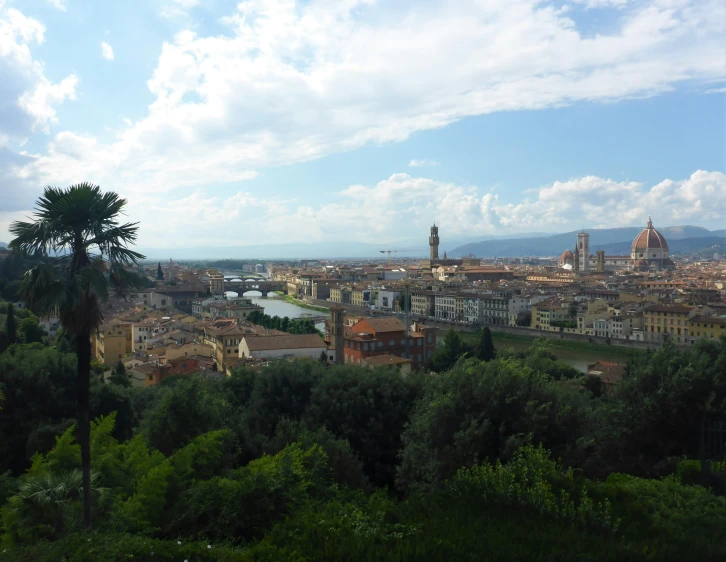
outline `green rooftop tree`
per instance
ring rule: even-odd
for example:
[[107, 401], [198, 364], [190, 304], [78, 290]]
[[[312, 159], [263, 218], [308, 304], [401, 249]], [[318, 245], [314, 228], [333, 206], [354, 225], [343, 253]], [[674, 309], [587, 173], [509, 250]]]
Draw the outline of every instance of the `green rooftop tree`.
[[82, 480], [84, 506], [83, 513], [85, 527], [91, 529], [91, 495], [89, 399], [91, 360], [91, 336], [102, 322], [102, 303], [107, 300], [111, 290], [121, 291], [138, 285], [139, 278], [125, 268], [145, 257], [126, 247], [135, 241], [137, 234], [137, 223], [120, 224], [119, 218], [127, 201], [114, 192], [102, 192], [99, 187], [88, 183], [83, 183], [65, 188], [47, 187], [37, 203], [32, 222], [13, 222], [9, 230], [15, 237], [10, 244], [11, 249], [40, 257], [40, 263], [26, 272], [21, 292], [31, 308], [40, 316], [50, 315], [59, 317], [63, 329], [70, 335], [75, 337], [77, 361], [76, 387], [78, 412], [77, 437], [81, 450]]

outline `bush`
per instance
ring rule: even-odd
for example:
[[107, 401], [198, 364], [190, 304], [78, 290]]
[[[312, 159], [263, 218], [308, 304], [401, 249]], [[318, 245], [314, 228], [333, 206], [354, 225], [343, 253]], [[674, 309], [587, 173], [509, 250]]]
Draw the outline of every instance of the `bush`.
[[617, 531], [618, 523], [611, 515], [611, 508], [607, 497], [601, 502], [593, 502], [583, 489], [576, 502], [565, 489], [555, 486], [554, 482], [563, 480], [570, 484], [574, 481], [572, 469], [565, 469], [550, 457], [541, 444], [536, 447], [527, 445], [517, 450], [510, 462], [504, 465], [498, 460], [493, 464], [483, 463], [468, 469], [461, 469], [448, 485], [448, 489], [456, 501], [471, 500], [498, 504], [512, 508], [521, 508], [539, 515], [547, 519], [556, 519], [566, 523], [601, 530]]

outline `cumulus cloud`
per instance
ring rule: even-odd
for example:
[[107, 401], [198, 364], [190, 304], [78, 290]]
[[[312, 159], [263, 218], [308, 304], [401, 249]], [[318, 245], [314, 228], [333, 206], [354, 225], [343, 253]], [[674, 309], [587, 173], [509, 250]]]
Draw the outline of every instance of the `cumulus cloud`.
[[115, 57], [114, 52], [111, 46], [106, 42], [101, 42], [101, 53], [103, 58], [110, 61], [113, 61]]
[[0, 2], [0, 75], [2, 79], [0, 86], [0, 144], [6, 144], [9, 139], [25, 140], [32, 133], [38, 131], [49, 132], [49, 126], [57, 121], [55, 108], [67, 99], [75, 99], [78, 78], [72, 74], [55, 84], [46, 77], [42, 63], [34, 59], [31, 53], [31, 46], [44, 42], [45, 27], [37, 20], [26, 16], [14, 8], [3, 7], [3, 2]]
[[[723, 40], [726, 7], [721, 0], [645, 0], [625, 7], [615, 27], [582, 34], [567, 12], [537, 0], [512, 0], [504, 4], [471, 0], [456, 2], [403, 2], [393, 7], [367, 0], [284, 2], [248, 0], [222, 20], [229, 32], [205, 36], [186, 29], [164, 44], [148, 87], [154, 98], [145, 117], [122, 126], [116, 138], [104, 143], [69, 132], [60, 133], [47, 154], [39, 154], [32, 164], [40, 178], [71, 182], [77, 169], [97, 169], [99, 182], [110, 187], [125, 185], [141, 193], [209, 184], [211, 176], [220, 181], [236, 181], [266, 167], [304, 161], [373, 143], [401, 141], [417, 131], [441, 127], [465, 117], [500, 111], [531, 110], [559, 106], [581, 100], [612, 100], [656, 94], [674, 89], [679, 83], [714, 83], [724, 79]], [[75, 150], [59, 150], [60, 144], [81, 143]], [[193, 0], [174, 4], [188, 10]]]
[[[488, 190], [399, 173], [371, 185], [351, 185], [334, 193], [323, 204], [313, 204], [295, 199], [272, 196], [262, 197], [243, 190], [226, 197], [215, 195], [207, 189], [199, 188], [182, 197], [170, 198], [164, 194], [146, 193], [129, 198], [128, 219], [141, 222], [139, 245], [147, 247], [163, 247], [217, 245], [243, 245], [290, 242], [294, 224], [294, 239], [309, 242], [340, 240], [385, 242], [398, 239], [410, 239], [426, 232], [434, 217], [450, 237], [472, 237], [491, 234], [503, 235], [531, 231], [562, 232], [579, 228], [611, 228], [621, 226], [640, 226], [650, 214], [657, 226], [699, 224], [719, 228], [726, 220], [723, 203], [726, 199], [726, 176], [723, 172], [698, 170], [685, 179], [666, 179], [654, 185], [589, 176], [560, 181], [528, 190], [525, 198], [518, 202], [504, 201], [499, 195]], [[19, 200], [13, 208], [3, 208], [0, 213], [0, 241], [8, 237], [7, 229], [10, 219], [27, 215]], [[53, 148], [62, 153], [93, 149], [91, 139], [69, 138]]]
[[129, 217], [141, 221], [141, 244], [149, 247], [185, 245], [238, 245], [291, 242], [290, 229], [294, 224], [295, 239], [310, 242], [330, 240], [381, 241], [411, 238], [426, 232], [434, 217], [450, 237], [465, 237], [492, 234], [503, 235], [531, 231], [562, 232], [579, 228], [611, 228], [621, 226], [640, 226], [650, 214], [657, 226], [692, 224], [721, 225], [726, 219], [722, 203], [726, 198], [726, 173], [699, 170], [682, 180], [665, 180], [654, 185], [589, 176], [556, 182], [530, 190], [527, 198], [515, 203], [502, 201], [498, 195], [478, 188], [399, 173], [372, 185], [353, 185], [334, 193], [328, 202], [318, 205], [273, 196], [264, 198], [242, 191], [228, 197], [216, 197], [202, 188], [178, 200], [150, 195], [130, 199]]
[[411, 159], [408, 165], [410, 167], [427, 167], [436, 166], [440, 163], [438, 161], [431, 159]]

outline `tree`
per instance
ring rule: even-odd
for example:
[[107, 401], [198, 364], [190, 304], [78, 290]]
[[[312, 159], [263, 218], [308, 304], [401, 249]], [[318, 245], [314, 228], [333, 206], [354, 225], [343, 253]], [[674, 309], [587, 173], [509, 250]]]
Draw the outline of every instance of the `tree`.
[[13, 222], [9, 230], [15, 237], [10, 244], [11, 249], [44, 258], [25, 274], [22, 291], [31, 308], [41, 316], [52, 315], [59, 317], [63, 328], [76, 338], [77, 372], [77, 404], [78, 412], [77, 435], [81, 450], [84, 505], [84, 526], [91, 529], [91, 495], [89, 398], [91, 349], [90, 337], [103, 320], [102, 303], [108, 298], [110, 287], [120, 291], [139, 284], [138, 277], [125, 268], [145, 257], [127, 248], [137, 237], [137, 223], [119, 224], [118, 218], [127, 202], [112, 192], [103, 193], [98, 186], [84, 183], [65, 188], [47, 187], [37, 203], [33, 222]]
[[6, 328], [6, 332], [8, 339], [8, 343], [11, 345], [17, 341], [17, 322], [14, 315], [14, 305], [11, 303], [9, 303], [7, 309]]
[[323, 350], [320, 355], [319, 360], [321, 364], [326, 365], [328, 364], [328, 359], [327, 354], [325, 350]]
[[23, 343], [31, 344], [32, 343], [43, 343], [45, 337], [45, 333], [42, 327], [40, 326], [36, 317], [32, 316], [21, 320], [18, 326], [19, 338]]
[[113, 372], [109, 378], [109, 382], [123, 386], [130, 386], [131, 384], [127, 375], [125, 366], [121, 360], [119, 360], [116, 365]]
[[164, 274], [160, 264], [160, 262], [159, 261], [157, 269], [156, 278], [158, 280], [164, 280]]
[[496, 352], [493, 343], [490, 328], [485, 326], [481, 333], [479, 344], [478, 343], [477, 355], [480, 360], [489, 361], [495, 358]]

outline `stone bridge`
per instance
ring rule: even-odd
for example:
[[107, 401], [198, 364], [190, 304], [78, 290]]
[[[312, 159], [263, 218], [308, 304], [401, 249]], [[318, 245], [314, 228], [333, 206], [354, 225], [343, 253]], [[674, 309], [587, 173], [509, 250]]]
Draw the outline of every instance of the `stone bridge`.
[[252, 279], [238, 280], [234, 281], [225, 279], [224, 284], [224, 290], [237, 292], [241, 297], [245, 292], [254, 290], [260, 292], [264, 295], [272, 291], [280, 291], [287, 294], [287, 283], [284, 281], [271, 281], [256, 279]]

